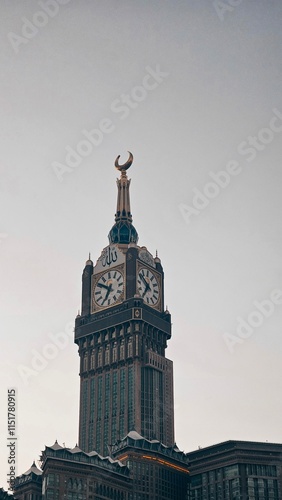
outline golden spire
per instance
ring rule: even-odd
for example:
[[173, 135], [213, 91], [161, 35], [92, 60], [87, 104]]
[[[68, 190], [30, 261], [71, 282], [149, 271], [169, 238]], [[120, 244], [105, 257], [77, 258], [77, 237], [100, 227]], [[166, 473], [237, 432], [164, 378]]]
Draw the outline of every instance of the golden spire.
[[115, 216], [115, 221], [126, 220], [131, 223], [132, 221], [132, 216], [130, 208], [130, 198], [129, 189], [131, 180], [127, 178], [126, 170], [130, 167], [133, 161], [133, 156], [131, 152], [129, 152], [129, 158], [127, 162], [120, 166], [118, 162], [120, 155], [116, 158], [115, 162], [115, 166], [121, 173], [120, 179], [117, 179], [118, 194], [117, 201], [117, 208]]
[[133, 161], [133, 156], [130, 151], [128, 160], [123, 165], [119, 165], [120, 154], [115, 161], [115, 166], [121, 173], [120, 179], [117, 179], [118, 196], [117, 197], [117, 207], [115, 217], [115, 224], [109, 234], [109, 239], [110, 243], [123, 243], [127, 244], [132, 243], [137, 243], [138, 239], [138, 235], [137, 232], [132, 224], [132, 217], [130, 205], [130, 196], [129, 189], [131, 180], [127, 176], [126, 170], [130, 167]]

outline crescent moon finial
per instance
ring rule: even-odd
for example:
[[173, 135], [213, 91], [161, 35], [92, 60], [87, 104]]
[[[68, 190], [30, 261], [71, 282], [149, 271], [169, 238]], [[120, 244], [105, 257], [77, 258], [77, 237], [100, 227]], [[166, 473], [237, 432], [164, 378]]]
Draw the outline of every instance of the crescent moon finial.
[[132, 164], [133, 160], [133, 156], [131, 152], [129, 151], [128, 150], [129, 156], [129, 157], [127, 161], [122, 165], [119, 165], [119, 161], [120, 155], [118, 155], [115, 161], [115, 167], [120, 171], [124, 170], [124, 171], [128, 169]]

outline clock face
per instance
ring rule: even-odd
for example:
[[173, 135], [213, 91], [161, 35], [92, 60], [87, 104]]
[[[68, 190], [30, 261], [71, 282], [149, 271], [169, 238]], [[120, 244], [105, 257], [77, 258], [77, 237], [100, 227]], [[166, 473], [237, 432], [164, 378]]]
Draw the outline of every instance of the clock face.
[[102, 307], [107, 307], [112, 305], [121, 299], [124, 286], [124, 281], [123, 274], [116, 270], [109, 270], [102, 275], [98, 280], [95, 286], [94, 291], [94, 300], [97, 306]]
[[145, 268], [141, 268], [138, 272], [137, 281], [137, 287], [140, 295], [149, 306], [155, 306], [158, 302], [160, 298], [160, 294], [159, 285], [157, 280], [155, 276], [149, 269]]

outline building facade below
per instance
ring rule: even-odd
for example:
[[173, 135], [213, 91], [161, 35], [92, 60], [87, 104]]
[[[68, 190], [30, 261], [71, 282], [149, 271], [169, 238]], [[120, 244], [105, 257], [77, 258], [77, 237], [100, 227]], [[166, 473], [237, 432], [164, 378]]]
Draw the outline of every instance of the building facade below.
[[190, 475], [189, 494], [189, 500], [282, 500], [282, 444], [236, 441], [228, 441], [188, 453]]
[[188, 476], [187, 458], [184, 452], [180, 452], [176, 446], [168, 448], [156, 440], [150, 441], [145, 439], [133, 430], [121, 441], [113, 447], [113, 458], [100, 456], [96, 451], [86, 453], [76, 446], [72, 449], [63, 447], [56, 442], [52, 446], [46, 447], [41, 456], [41, 470], [34, 465], [24, 474], [16, 478], [14, 496], [16, 500], [119, 500], [187, 500], [188, 484]]

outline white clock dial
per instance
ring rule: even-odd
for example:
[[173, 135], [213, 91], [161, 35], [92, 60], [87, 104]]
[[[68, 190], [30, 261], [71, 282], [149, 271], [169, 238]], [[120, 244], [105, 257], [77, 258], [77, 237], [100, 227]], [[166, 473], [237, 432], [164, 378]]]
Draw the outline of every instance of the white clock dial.
[[138, 272], [137, 281], [137, 287], [140, 295], [148, 305], [153, 306], [157, 304], [159, 300], [160, 296], [159, 286], [157, 280], [155, 276], [149, 269], [145, 268], [141, 268]]
[[100, 307], [107, 307], [112, 305], [116, 302], [121, 299], [122, 294], [124, 286], [124, 279], [122, 273], [116, 270], [109, 270], [102, 275], [97, 282], [94, 289], [94, 300], [96, 304]]

